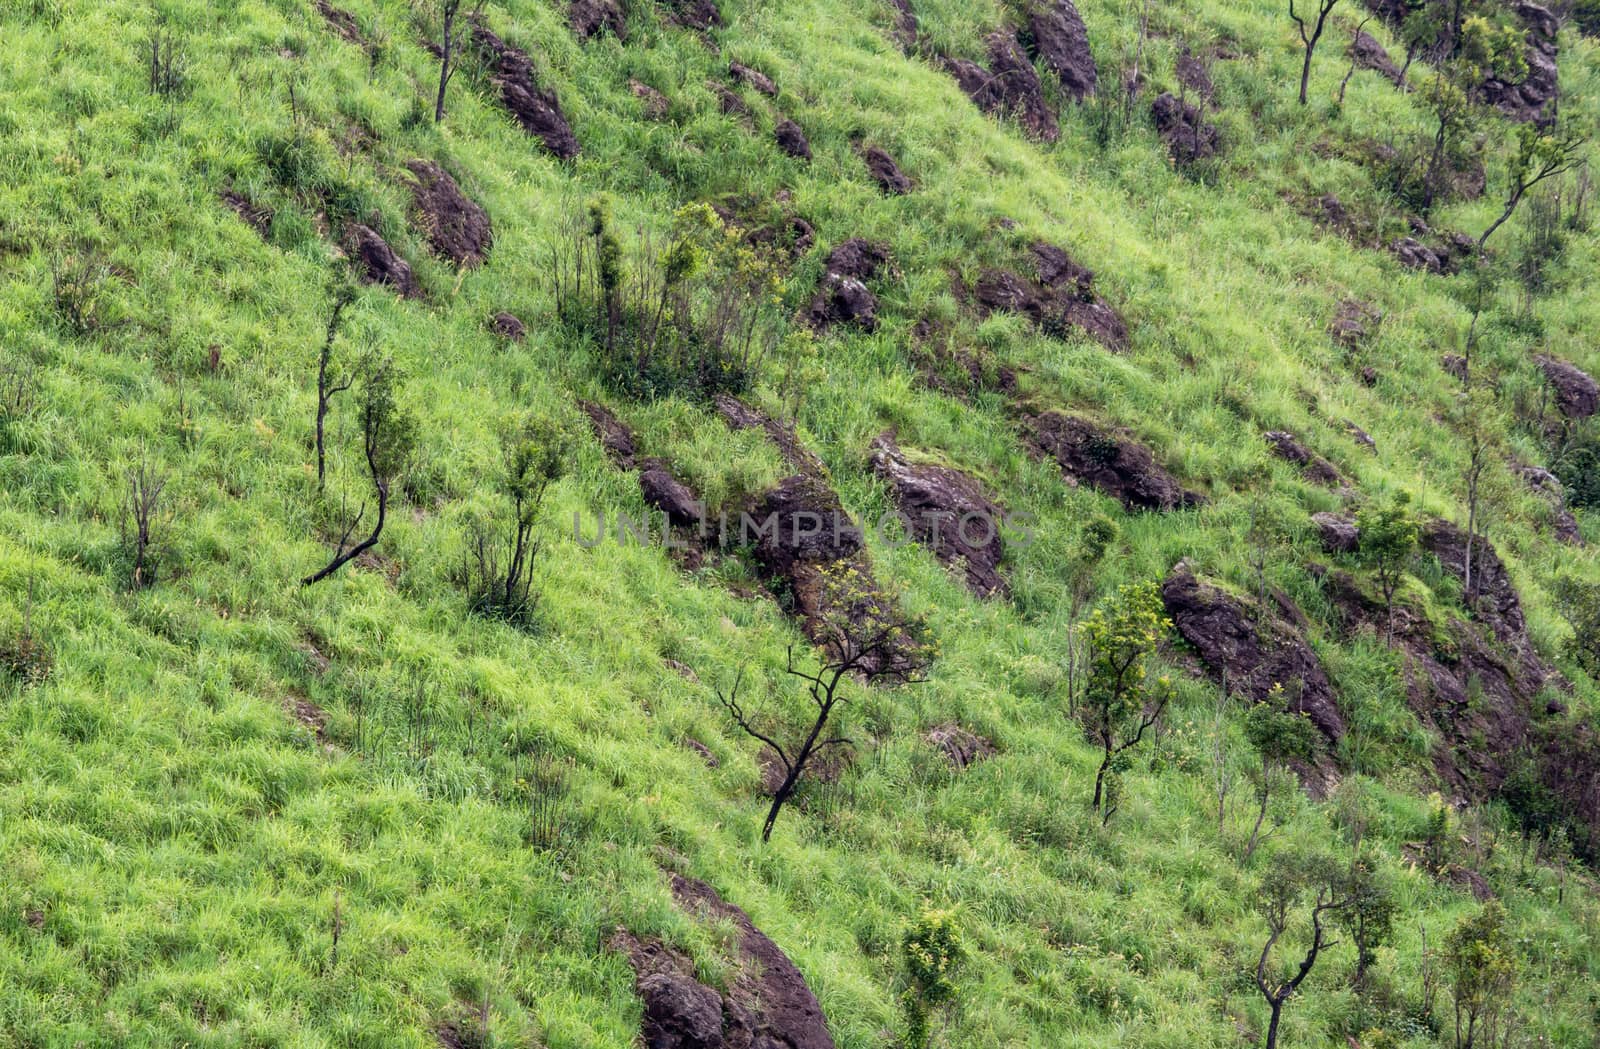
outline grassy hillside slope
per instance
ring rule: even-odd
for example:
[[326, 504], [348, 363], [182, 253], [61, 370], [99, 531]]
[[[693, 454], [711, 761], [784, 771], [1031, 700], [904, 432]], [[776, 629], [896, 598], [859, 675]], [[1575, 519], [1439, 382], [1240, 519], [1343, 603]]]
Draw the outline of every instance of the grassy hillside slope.
[[[1226, 153], [1201, 174], [1176, 171], [1139, 105], [1127, 131], [1097, 135], [1098, 107], [1064, 107], [1060, 142], [1043, 146], [978, 110], [940, 67], [895, 45], [887, 6], [825, 0], [729, 1], [711, 43], [636, 2], [628, 40], [576, 41], [555, 2], [503, 0], [485, 8], [495, 32], [533, 55], [583, 145], [576, 162], [558, 163], [508, 119], [476, 62], [464, 65], [434, 125], [433, 14], [401, 0], [349, 0], [372, 54], [339, 37], [306, 0], [7, 0], [0, 17], [0, 372], [27, 386], [29, 407], [0, 417], [0, 638], [39, 637], [54, 666], [36, 685], [0, 675], [0, 1046], [427, 1046], [486, 1007], [493, 1044], [564, 1047], [632, 1045], [641, 1017], [629, 967], [600, 944], [618, 925], [683, 946], [713, 985], [733, 980], [728, 930], [691, 921], [673, 905], [662, 870], [701, 877], [749, 914], [803, 970], [841, 1047], [888, 1046], [900, 1028], [901, 934], [923, 904], [955, 908], [972, 952], [944, 1038], [949, 1046], [1226, 1046], [1254, 1044], [1266, 1014], [1249, 976], [1266, 931], [1254, 903], [1261, 863], [1240, 865], [1248, 787], [1219, 835], [1212, 778], [1217, 692], [1176, 642], [1161, 659], [1179, 689], [1167, 732], [1136, 754], [1121, 812], [1105, 827], [1086, 805], [1099, 757], [1064, 711], [1062, 647], [1071, 616], [1063, 565], [1093, 514], [1114, 516], [1120, 536], [1095, 578], [1097, 600], [1187, 558], [1211, 578], [1251, 588], [1251, 519], [1285, 523], [1265, 575], [1302, 607], [1352, 728], [1339, 764], [1373, 813], [1368, 831], [1403, 915], [1366, 1000], [1350, 989], [1351, 950], [1335, 947], [1286, 1011], [1283, 1045], [1329, 1045], [1380, 1028], [1399, 1046], [1447, 1044], [1421, 1018], [1424, 957], [1477, 902], [1406, 859], [1429, 816], [1431, 740], [1408, 709], [1397, 658], [1377, 636], [1336, 631], [1309, 514], [1344, 502], [1269, 454], [1260, 432], [1287, 428], [1331, 460], [1364, 499], [1407, 490], [1424, 511], [1461, 521], [1466, 445], [1444, 422], [1460, 390], [1438, 361], [1466, 344], [1472, 280], [1414, 273], [1303, 218], [1306, 199], [1382, 200], [1369, 170], [1316, 144], [1424, 127], [1415, 99], [1362, 71], [1335, 112], [1345, 26], [1318, 53], [1309, 108], [1293, 104], [1299, 40], [1275, 1], [1187, 0], [1159, 5], [1142, 55], [1151, 94], [1172, 87], [1178, 54], [1227, 42], [1212, 70]], [[838, 784], [808, 792], [763, 846], [756, 747], [728, 723], [711, 690], [742, 666], [782, 704], [804, 705], [781, 671], [798, 629], [736, 560], [690, 573], [658, 549], [575, 541], [573, 515], [644, 510], [635, 480], [609, 463], [575, 402], [605, 400], [703, 493], [754, 493], [786, 472], [771, 447], [684, 397], [635, 402], [601, 384], [593, 344], [555, 320], [548, 257], [568, 218], [605, 193], [622, 227], [661, 231], [683, 203], [780, 194], [818, 235], [780, 288], [786, 314], [805, 306], [830, 246], [859, 235], [892, 247], [879, 330], [822, 335], [796, 421], [855, 516], [875, 521], [891, 504], [865, 453], [882, 429], [978, 476], [1038, 532], [1008, 555], [1012, 599], [981, 602], [922, 549], [871, 539], [873, 564], [942, 645], [928, 684], [853, 693], [845, 727], [860, 755]], [[335, 246], [343, 217], [373, 225], [412, 263], [426, 291], [419, 301], [363, 285], [334, 346], [344, 362], [372, 347], [395, 357], [421, 431], [403, 499], [372, 558], [311, 589], [296, 582], [325, 562], [340, 508], [366, 495], [354, 391], [334, 400], [328, 495], [318, 497], [310, 443], [318, 349], [348, 263]], [[1524, 970], [1517, 992], [1527, 1044], [1592, 1046], [1600, 1019], [1600, 903], [1591, 876], [1525, 860], [1504, 811], [1460, 815], [1462, 845], [1508, 908]], [[1132, 514], [1024, 451], [1004, 393], [948, 397], [920, 380], [913, 327], [927, 318], [1022, 372], [1023, 395], [1132, 429], [1207, 505], [1173, 514]], [[538, 629], [520, 630], [474, 616], [453, 581], [468, 522], [494, 498], [503, 429], [528, 412], [560, 419], [573, 436], [569, 465], [542, 512]], [[1550, 451], [1511, 408], [1539, 401], [1538, 352], [1597, 369], [1596, 235], [1576, 231], [1532, 304], [1508, 281], [1492, 291], [1475, 358], [1500, 376], [1496, 447], [1534, 464]], [[1129, 352], [1037, 335], [1016, 317], [976, 318], [951, 289], [987, 264], [1015, 265], [1038, 238], [1068, 247], [1129, 321]], [[1558, 576], [1600, 579], [1595, 553], [1551, 536], [1548, 504], [1496, 457], [1490, 536], [1522, 594], [1535, 641], [1573, 680], [1568, 717], [1594, 724], [1595, 684], [1560, 655], [1568, 629], [1553, 605]], [[405, 162], [437, 160], [494, 219], [486, 266], [463, 273], [433, 257], [408, 215]], [[156, 585], [130, 589], [122, 510], [129, 468], [144, 461], [166, 475]], [[997, 2], [916, 4], [931, 49], [982, 58], [982, 35], [1007, 17]], [[1340, 804], [1280, 798], [1273, 849], [1346, 847]], [[1092, 0], [1081, 5], [1105, 82], [1137, 46], [1138, 4]], [[782, 88], [746, 122], [724, 115], [706, 81], [725, 81], [729, 58], [760, 68]], [[147, 47], [160, 15], [187, 58], [181, 98], [150, 94]], [[994, 741], [998, 754], [958, 774], [922, 737], [953, 721]], [[1594, 114], [1594, 46], [1563, 33], [1564, 108]], [[1343, 299], [1374, 303], [1385, 320], [1354, 361], [1325, 330]], [[1491, 153], [1486, 198], [1441, 207], [1433, 225], [1476, 232], [1496, 214], [1505, 155]], [[916, 183], [907, 196], [881, 195], [858, 158], [856, 141], [882, 145]], [[1412, 601], [1462, 614], [1445, 573], [1422, 558], [1404, 587]], [[778, 113], [805, 127], [814, 160], [789, 159], [770, 140]], [[1253, 765], [1236, 708], [1219, 729], [1236, 780]], [[218, 199], [228, 188], [275, 212], [263, 237]], [[528, 341], [510, 344], [486, 325], [502, 309], [528, 322]], [[669, 119], [648, 120], [630, 78], [670, 97]], [[751, 400], [783, 414], [776, 360]], [[1499, 234], [1506, 254], [1526, 235], [1521, 219]]]

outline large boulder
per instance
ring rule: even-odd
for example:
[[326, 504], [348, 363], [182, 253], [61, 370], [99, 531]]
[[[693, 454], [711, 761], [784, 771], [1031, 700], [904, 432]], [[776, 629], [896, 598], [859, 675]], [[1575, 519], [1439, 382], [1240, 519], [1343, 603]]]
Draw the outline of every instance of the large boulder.
[[492, 227], [487, 211], [467, 197], [453, 177], [437, 164], [417, 158], [406, 165], [413, 178], [410, 188], [416, 219], [434, 252], [459, 266], [473, 269], [484, 262], [492, 242]]
[[961, 569], [968, 587], [977, 595], [985, 598], [1009, 592], [998, 567], [1004, 552], [1000, 532], [1002, 512], [975, 478], [951, 467], [911, 461], [896, 443], [892, 430], [875, 438], [869, 454], [874, 471], [889, 484], [892, 498], [909, 527], [912, 537], [947, 565]]
[[1032, 252], [1036, 278], [1030, 279], [1003, 268], [988, 268], [980, 274], [970, 294], [980, 310], [986, 315], [995, 311], [1017, 312], [1027, 316], [1046, 334], [1059, 339], [1077, 331], [1090, 336], [1114, 352], [1128, 348], [1128, 326], [1118, 311], [1094, 290], [1094, 274], [1057, 246], [1042, 242], [1033, 245]]
[[1075, 101], [1081, 102], [1094, 94], [1097, 86], [1097, 73], [1086, 27], [1072, 0], [1046, 0], [1031, 5], [1023, 43], [1027, 46], [1029, 53], [1040, 60], [1057, 75], [1066, 94]]
[[1188, 490], [1157, 463], [1149, 450], [1128, 436], [1104, 430], [1083, 418], [1053, 410], [1024, 417], [1023, 423], [1027, 439], [1036, 451], [1054, 459], [1067, 477], [1076, 482], [1087, 484], [1120, 501], [1129, 511], [1168, 511], [1194, 507], [1204, 502], [1203, 496]]
[[886, 246], [854, 237], [840, 244], [830, 253], [821, 279], [806, 316], [810, 325], [817, 330], [824, 330], [836, 324], [851, 324], [867, 331], [876, 331], [878, 300], [866, 286], [865, 281], [872, 279], [888, 261], [889, 253]]
[[1568, 362], [1549, 356], [1539, 356], [1537, 359], [1554, 394], [1556, 408], [1569, 419], [1585, 419], [1600, 411], [1600, 384], [1585, 372]]
[[540, 86], [533, 63], [526, 53], [502, 40], [478, 20], [473, 26], [473, 39], [490, 73], [490, 79], [499, 91], [501, 102], [526, 132], [538, 138], [551, 154], [562, 160], [570, 160], [580, 153], [580, 145], [565, 116], [554, 92]]

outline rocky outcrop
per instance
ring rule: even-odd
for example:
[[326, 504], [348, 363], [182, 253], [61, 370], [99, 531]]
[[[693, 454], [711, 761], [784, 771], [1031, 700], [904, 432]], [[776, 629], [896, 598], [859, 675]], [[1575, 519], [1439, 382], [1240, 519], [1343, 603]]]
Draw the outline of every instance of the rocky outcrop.
[[422, 290], [409, 264], [373, 229], [360, 223], [351, 223], [346, 232], [346, 251], [361, 267], [363, 279], [369, 283], [382, 284], [392, 287], [404, 298], [416, 298], [421, 296]]
[[1013, 34], [998, 30], [985, 39], [990, 64], [988, 68], [963, 58], [944, 58], [944, 65], [962, 89], [981, 109], [993, 115], [1014, 117], [1029, 136], [1039, 141], [1052, 142], [1059, 138], [1060, 130], [1055, 114], [1045, 101], [1037, 73]]
[[1060, 338], [1077, 331], [1089, 335], [1108, 349], [1121, 351], [1127, 348], [1128, 332], [1126, 323], [1116, 309], [1095, 291], [1093, 272], [1077, 263], [1061, 248], [1042, 242], [1034, 245], [1032, 251], [1037, 278], [1029, 280], [1010, 270], [995, 268], [983, 270], [973, 288], [970, 296], [985, 315], [998, 310], [1020, 313], [1030, 318], [1044, 334]]
[[256, 204], [247, 197], [233, 190], [223, 190], [219, 195], [222, 202], [264, 239], [268, 237], [275, 215], [273, 209], [264, 205]]
[[683, 27], [706, 32], [724, 25], [723, 16], [715, 0], [664, 0], [664, 6], [668, 7], [670, 20]]
[[1284, 431], [1268, 431], [1263, 436], [1270, 450], [1275, 456], [1298, 467], [1303, 475], [1312, 482], [1335, 488], [1343, 483], [1342, 475], [1331, 462], [1310, 450], [1291, 433]]
[[891, 495], [916, 542], [930, 550], [942, 563], [961, 570], [970, 591], [983, 598], [1007, 594], [1008, 587], [998, 568], [1004, 552], [1000, 532], [1002, 512], [975, 478], [951, 467], [911, 461], [898, 446], [891, 430], [877, 436], [869, 452], [873, 470], [889, 484]]
[[1359, 547], [1359, 530], [1355, 520], [1347, 516], [1326, 512], [1312, 514], [1311, 520], [1318, 530], [1319, 539], [1324, 549], [1330, 553], [1343, 554], [1354, 553]]
[[606, 941], [607, 948], [626, 957], [635, 975], [635, 988], [643, 1004], [642, 1043], [650, 1049], [834, 1049], [820, 1005], [795, 964], [740, 908], [726, 902], [706, 883], [674, 875], [671, 892], [680, 909], [703, 922], [731, 924], [737, 935], [734, 975], [723, 993], [697, 980], [692, 959], [654, 939], [642, 939], [619, 927]]
[[1550, 507], [1550, 528], [1559, 541], [1571, 545], [1583, 545], [1583, 539], [1578, 523], [1567, 504], [1564, 487], [1555, 474], [1543, 468], [1524, 464], [1513, 463], [1513, 469], [1530, 488], [1544, 496]]
[[586, 40], [608, 32], [620, 40], [626, 39], [627, 29], [625, 14], [619, 0], [572, 0], [568, 9], [570, 28], [579, 39]]
[[491, 318], [490, 327], [494, 333], [512, 342], [521, 342], [525, 340], [527, 333], [526, 325], [515, 315], [506, 311], [501, 311]]
[[875, 146], [867, 146], [862, 151], [862, 158], [873, 178], [886, 195], [902, 195], [912, 191], [912, 181], [902, 173], [894, 159], [884, 150]]
[[718, 394], [714, 400], [714, 406], [727, 425], [735, 430], [758, 429], [763, 431], [790, 468], [800, 473], [820, 478], [825, 472], [822, 462], [801, 443], [792, 423], [781, 422], [756, 408], [728, 394]]
[[1031, 55], [1057, 74], [1065, 95], [1080, 103], [1094, 94], [1097, 86], [1097, 71], [1090, 48], [1087, 29], [1072, 0], [1043, 0], [1030, 5], [1027, 25], [1021, 41]]
[[539, 139], [551, 154], [562, 160], [570, 160], [580, 153], [579, 143], [562, 111], [555, 93], [539, 86], [533, 62], [525, 52], [508, 44], [496, 35], [480, 20], [473, 24], [473, 40], [489, 71], [491, 81], [499, 92], [502, 104], [525, 131]]
[[801, 127], [792, 119], [781, 119], [774, 128], [774, 138], [780, 149], [789, 156], [808, 161], [812, 159], [812, 153], [809, 141]]
[[1282, 701], [1290, 711], [1306, 714], [1329, 744], [1336, 744], [1347, 731], [1334, 690], [1319, 660], [1296, 625], [1274, 615], [1270, 609], [1251, 609], [1244, 601], [1211, 584], [1200, 582], [1187, 562], [1177, 564], [1162, 585], [1162, 599], [1175, 628], [1198, 653], [1212, 676], [1231, 690], [1256, 702]]
[[1345, 299], [1339, 305], [1329, 327], [1329, 333], [1335, 342], [1347, 349], [1355, 349], [1367, 341], [1375, 332], [1382, 320], [1382, 312], [1371, 304], [1352, 299]]
[[729, 65], [729, 74], [736, 82], [747, 86], [768, 97], [776, 97], [779, 93], [779, 88], [772, 79], [760, 71], [737, 61], [731, 61]]
[[462, 267], [475, 268], [485, 260], [492, 243], [492, 226], [487, 212], [464, 194], [453, 177], [438, 164], [417, 158], [406, 165], [413, 178], [410, 187], [416, 221], [436, 254]]
[[588, 401], [580, 401], [579, 406], [590, 420], [591, 426], [607, 455], [621, 469], [633, 469], [638, 459], [637, 443], [633, 431], [602, 405]]
[[1168, 511], [1190, 508], [1205, 502], [1202, 496], [1186, 489], [1157, 463], [1147, 448], [1125, 435], [1104, 430], [1085, 419], [1053, 410], [1024, 417], [1023, 424], [1027, 441], [1037, 451], [1054, 459], [1069, 479], [1095, 488], [1120, 501], [1129, 511]]
[[873, 278], [889, 259], [887, 246], [858, 238], [852, 238], [835, 247], [827, 259], [826, 267], [806, 316], [811, 327], [822, 331], [836, 324], [851, 324], [870, 332], [876, 330], [878, 300], [863, 282]]
[[1157, 133], [1165, 143], [1174, 162], [1180, 166], [1187, 166], [1215, 156], [1220, 148], [1220, 133], [1214, 125], [1206, 121], [1197, 107], [1169, 93], [1162, 93], [1152, 102], [1151, 112]]
[[1397, 85], [1403, 81], [1399, 68], [1394, 63], [1384, 46], [1376, 38], [1362, 30], [1357, 30], [1349, 50], [1349, 55], [1357, 68], [1378, 72]]
[[370, 45], [353, 14], [348, 11], [333, 5], [326, 0], [316, 0], [316, 8], [334, 32], [347, 42], [365, 51], [370, 51]]
[[924, 740], [931, 746], [942, 752], [955, 771], [962, 771], [974, 764], [996, 754], [996, 748], [989, 740], [957, 724], [948, 723], [931, 728], [924, 736]]
[[902, 48], [908, 50], [915, 46], [920, 36], [919, 22], [909, 0], [886, 0], [894, 15], [893, 35]]
[[1537, 360], [1553, 393], [1556, 407], [1567, 418], [1576, 420], [1590, 417], [1600, 410], [1600, 385], [1589, 375], [1572, 364], [1550, 356], [1538, 356]]
[[1559, 97], [1558, 42], [1559, 21], [1549, 9], [1525, 0], [1513, 0], [1508, 5], [1520, 20], [1526, 33], [1526, 76], [1514, 83], [1490, 77], [1482, 86], [1483, 97], [1503, 112], [1508, 118], [1520, 122], [1544, 125], [1554, 122], [1556, 104]]

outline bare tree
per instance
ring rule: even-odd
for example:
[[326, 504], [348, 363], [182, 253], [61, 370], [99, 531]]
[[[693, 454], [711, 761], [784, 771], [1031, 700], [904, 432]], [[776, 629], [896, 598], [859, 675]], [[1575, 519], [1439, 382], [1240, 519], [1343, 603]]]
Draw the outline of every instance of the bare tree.
[[[442, 37], [440, 48], [440, 71], [434, 117], [436, 124], [444, 118], [447, 88], [456, 71], [459, 61], [455, 28], [462, 5], [462, 0], [441, 0]], [[473, 9], [471, 17], [475, 17], [481, 12], [483, 5], [481, 1]]]
[[365, 382], [362, 411], [363, 443], [370, 481], [374, 490], [377, 506], [377, 518], [373, 530], [368, 537], [351, 546], [350, 540], [366, 514], [365, 504], [345, 529], [337, 545], [338, 552], [324, 568], [302, 580], [302, 586], [313, 585], [331, 576], [349, 562], [375, 546], [384, 528], [393, 483], [403, 470], [411, 454], [415, 436], [414, 421], [398, 407], [395, 397], [397, 382], [392, 362], [386, 360], [370, 365]]
[[1511, 163], [1509, 188], [1502, 212], [1480, 237], [1477, 245], [1479, 252], [1483, 251], [1488, 240], [1511, 217], [1529, 190], [1543, 182], [1573, 169], [1581, 163], [1585, 140], [1571, 133], [1544, 134], [1532, 125], [1522, 125], [1517, 130], [1518, 150]]
[[1303, 106], [1308, 104], [1308, 87], [1314, 51], [1325, 29], [1327, 20], [1339, 0], [1316, 0], [1318, 11], [1313, 26], [1308, 27], [1306, 20], [1298, 13], [1295, 0], [1289, 0], [1289, 14], [1296, 24], [1304, 47], [1304, 54], [1299, 93], [1299, 103]]
[[167, 477], [144, 459], [126, 472], [127, 493], [124, 505], [124, 541], [129, 547], [132, 556], [131, 583], [137, 589], [152, 585], [155, 581], [153, 562], [153, 549], [162, 496], [167, 482]]
[[842, 686], [851, 678], [862, 684], [910, 684], [923, 682], [933, 654], [921, 621], [899, 622], [878, 614], [852, 624], [841, 617], [832, 625], [833, 640], [821, 649], [814, 669], [796, 665], [793, 645], [787, 651], [786, 673], [802, 682], [814, 709], [808, 724], [787, 747], [774, 733], [761, 728], [739, 698], [744, 672], [740, 668], [729, 691], [714, 689], [719, 700], [739, 729], [771, 749], [784, 773], [763, 824], [762, 841], [767, 842], [783, 806], [792, 797], [816, 759], [825, 750], [850, 743], [847, 738], [827, 735], [837, 709], [846, 697]]
[[325, 339], [319, 354], [317, 386], [318, 399], [315, 420], [315, 442], [317, 462], [317, 477], [319, 493], [323, 488], [325, 483], [325, 421], [334, 395], [349, 390], [352, 383], [351, 378], [337, 384], [332, 377], [332, 358], [333, 344], [344, 310], [352, 300], [351, 292], [346, 287], [336, 297], [333, 310], [326, 329]]
[[1364, 20], [1354, 29], [1349, 53], [1350, 63], [1346, 73], [1341, 81], [1336, 100], [1336, 105], [1341, 108], [1344, 104], [1347, 87], [1358, 67], [1358, 45], [1367, 25], [1371, 20], [1370, 16]]

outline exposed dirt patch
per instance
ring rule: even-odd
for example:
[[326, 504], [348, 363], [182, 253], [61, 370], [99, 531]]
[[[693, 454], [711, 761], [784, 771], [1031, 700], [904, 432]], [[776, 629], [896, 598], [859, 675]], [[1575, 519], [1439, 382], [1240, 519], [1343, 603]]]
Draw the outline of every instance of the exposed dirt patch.
[[421, 286], [408, 263], [373, 229], [360, 223], [351, 223], [346, 232], [346, 250], [361, 268], [363, 279], [369, 283], [382, 284], [392, 287], [404, 298], [419, 298], [422, 293]]
[[555, 93], [540, 87], [533, 63], [525, 52], [508, 44], [479, 21], [473, 24], [473, 39], [490, 73], [491, 80], [500, 93], [501, 102], [526, 132], [538, 138], [550, 153], [563, 160], [570, 160], [580, 153], [580, 145], [562, 111]]
[[417, 158], [405, 165], [414, 178], [410, 186], [416, 221], [436, 254], [466, 268], [475, 268], [485, 261], [493, 239], [491, 220], [486, 211], [466, 196], [452, 176], [437, 164]]
[[1029, 280], [1010, 270], [998, 268], [984, 269], [971, 291], [971, 298], [985, 315], [998, 309], [1027, 315], [1046, 335], [1061, 338], [1074, 331], [1087, 334], [1115, 353], [1127, 349], [1128, 327], [1117, 310], [1095, 291], [1093, 272], [1077, 263], [1061, 248], [1042, 242], [1034, 245], [1032, 251], [1037, 279]]
[[1293, 434], [1286, 431], [1268, 431], [1263, 435], [1273, 455], [1299, 467], [1305, 477], [1315, 483], [1331, 487], [1343, 485], [1343, 477], [1334, 465], [1302, 444]]
[[1589, 375], [1570, 363], [1553, 357], [1541, 355], [1536, 358], [1554, 395], [1555, 405], [1562, 414], [1570, 419], [1585, 419], [1600, 411], [1600, 385]]
[[1014, 117], [1031, 138], [1050, 143], [1059, 138], [1059, 126], [1054, 112], [1045, 101], [1037, 73], [1013, 34], [1007, 31], [998, 31], [985, 38], [990, 65], [989, 69], [963, 58], [944, 58], [943, 63], [962, 89], [981, 109], [993, 115]]
[[275, 214], [271, 208], [256, 204], [244, 196], [231, 189], [226, 189], [219, 194], [219, 198], [259, 235], [264, 239], [268, 236]]
[[292, 717], [319, 741], [323, 740], [328, 720], [326, 712], [303, 695], [292, 693], [285, 697], [286, 708]]
[[808, 161], [812, 159], [812, 151], [803, 129], [794, 120], [786, 118], [778, 121], [774, 129], [774, 138], [780, 149], [789, 156]]
[[1296, 624], [1278, 615], [1274, 609], [1255, 608], [1216, 586], [1198, 581], [1188, 562], [1178, 562], [1162, 585], [1162, 597], [1168, 613], [1180, 634], [1197, 650], [1213, 678], [1257, 703], [1273, 700], [1275, 686], [1282, 686], [1280, 695], [1288, 710], [1307, 715], [1331, 746], [1344, 736], [1346, 728], [1333, 687], [1320, 662]]
[[902, 173], [895, 160], [884, 150], [876, 146], [867, 146], [861, 152], [862, 158], [872, 176], [883, 192], [889, 195], [902, 195], [912, 191], [912, 181]]
[[955, 723], [947, 723], [928, 730], [923, 739], [931, 746], [941, 751], [954, 769], [960, 771], [997, 753], [996, 749], [992, 742]]
[[870, 332], [877, 329], [877, 297], [866, 287], [865, 281], [872, 279], [889, 261], [888, 246], [858, 238], [853, 238], [836, 246], [827, 258], [826, 267], [805, 318], [812, 328], [823, 331], [837, 324], [851, 324]]
[[1104, 430], [1083, 418], [1052, 410], [1022, 418], [1026, 439], [1037, 452], [1055, 459], [1068, 479], [1091, 486], [1120, 501], [1129, 511], [1169, 511], [1197, 506], [1205, 502], [1202, 496], [1186, 489], [1157, 463], [1148, 449], [1125, 434]]
[[893, 36], [903, 49], [910, 50], [917, 44], [920, 34], [919, 22], [909, 0], [886, 0], [894, 14]]
[[720, 761], [705, 743], [691, 737], [685, 737], [679, 741], [684, 747], [699, 756], [708, 768], [715, 769], [720, 768]]
[[1174, 162], [1182, 167], [1216, 156], [1220, 146], [1220, 134], [1217, 128], [1205, 120], [1197, 107], [1169, 93], [1161, 93], [1152, 104], [1151, 113], [1158, 135], [1163, 139]]
[[526, 325], [514, 314], [506, 311], [502, 311], [494, 315], [490, 322], [490, 327], [493, 332], [508, 341], [520, 343], [525, 340], [527, 333]]
[[951, 467], [912, 462], [897, 445], [893, 431], [885, 431], [872, 442], [870, 458], [874, 471], [888, 483], [896, 505], [908, 523], [911, 535], [947, 566], [961, 569], [968, 588], [981, 597], [1003, 596], [1010, 591], [998, 568], [1004, 552], [1000, 532], [1002, 511], [975, 478]]
[[1094, 94], [1097, 86], [1097, 74], [1086, 27], [1072, 0], [1045, 0], [1031, 5], [1026, 26], [1020, 41], [1031, 56], [1040, 60], [1057, 75], [1066, 95], [1079, 103]]
[[371, 45], [363, 33], [357, 20], [350, 12], [329, 3], [325, 0], [316, 0], [316, 8], [335, 33], [347, 42], [371, 54]]
[[625, 40], [627, 35], [626, 17], [622, 6], [615, 0], [573, 0], [569, 6], [569, 24], [578, 39], [586, 40], [608, 32], [620, 40]]
[[1203, 55], [1197, 54], [1186, 46], [1175, 64], [1175, 75], [1178, 81], [1187, 91], [1209, 103], [1215, 99], [1216, 89], [1211, 77], [1209, 62]]

